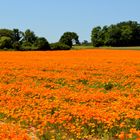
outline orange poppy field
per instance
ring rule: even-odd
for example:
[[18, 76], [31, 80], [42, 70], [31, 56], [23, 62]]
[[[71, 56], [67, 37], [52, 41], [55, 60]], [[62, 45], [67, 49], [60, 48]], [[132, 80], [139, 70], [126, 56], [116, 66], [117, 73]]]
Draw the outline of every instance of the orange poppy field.
[[130, 140], [140, 139], [140, 51], [120, 50], [98, 50], [81, 50], [59, 51], [29, 52], [1, 51], [0, 54], [0, 139], [13, 140], [94, 140], [98, 139], [111, 140], [115, 139]]

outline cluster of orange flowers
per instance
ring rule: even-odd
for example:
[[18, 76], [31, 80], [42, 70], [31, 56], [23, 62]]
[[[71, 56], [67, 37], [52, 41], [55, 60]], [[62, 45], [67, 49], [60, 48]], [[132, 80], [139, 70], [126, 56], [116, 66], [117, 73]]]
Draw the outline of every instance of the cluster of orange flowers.
[[26, 131], [25, 130], [21, 130], [20, 127], [13, 124], [9, 124], [1, 122], [0, 123], [0, 139], [3, 140], [3, 139], [6, 140], [4, 139], [9, 140], [31, 140], [31, 137], [28, 136]]
[[129, 138], [140, 138], [140, 56], [140, 51], [98, 50], [71, 50], [73, 51], [33, 52], [0, 52], [0, 129], [0, 139], [2, 137], [6, 139], [32, 139], [33, 135], [37, 140], [42, 138], [47, 139], [65, 139], [98, 138], [98, 139], [106, 137], [110, 138], [113, 137], [122, 139]]

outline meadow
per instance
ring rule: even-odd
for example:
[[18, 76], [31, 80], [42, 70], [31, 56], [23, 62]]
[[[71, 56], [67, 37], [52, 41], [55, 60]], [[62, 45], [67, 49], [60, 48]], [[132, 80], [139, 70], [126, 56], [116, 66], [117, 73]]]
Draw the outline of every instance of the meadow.
[[0, 139], [5, 140], [102, 140], [111, 140], [115, 139], [128, 140], [136, 140], [140, 139], [140, 52], [133, 50], [119, 50], [90, 49], [86, 50], [54, 51], [19, 52], [13, 51], [0, 51]]
[[140, 50], [140, 46], [131, 46], [125, 47], [127, 46], [122, 47], [124, 46], [118, 47], [104, 46], [99, 47], [95, 47], [91, 45], [82, 45], [78, 46], [80, 45], [76, 45], [72, 47], [72, 50], [78, 50], [85, 49], [83, 50], [88, 49], [101, 49], [106, 50], [104, 49], [109, 50]]

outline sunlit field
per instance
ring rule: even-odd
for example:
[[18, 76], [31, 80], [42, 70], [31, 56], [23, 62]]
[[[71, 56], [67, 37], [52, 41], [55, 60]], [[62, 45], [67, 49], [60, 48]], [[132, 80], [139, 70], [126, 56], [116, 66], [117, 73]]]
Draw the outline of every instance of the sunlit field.
[[0, 52], [0, 139], [3, 140], [77, 140], [111, 140], [115, 139], [130, 140], [138, 140], [140, 136], [140, 51], [120, 50], [102, 50], [87, 50], [54, 51], [34, 52]]

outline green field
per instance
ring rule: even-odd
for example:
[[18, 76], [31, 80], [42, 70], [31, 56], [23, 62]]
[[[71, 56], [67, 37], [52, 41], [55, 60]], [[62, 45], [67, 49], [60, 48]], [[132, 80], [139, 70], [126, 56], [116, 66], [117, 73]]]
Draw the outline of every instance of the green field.
[[136, 46], [126, 47], [105, 47], [107, 46], [103, 47], [99, 47], [87, 46], [74, 46], [71, 48], [75, 50], [84, 49], [105, 49], [118, 50], [140, 50], [140, 46]]

